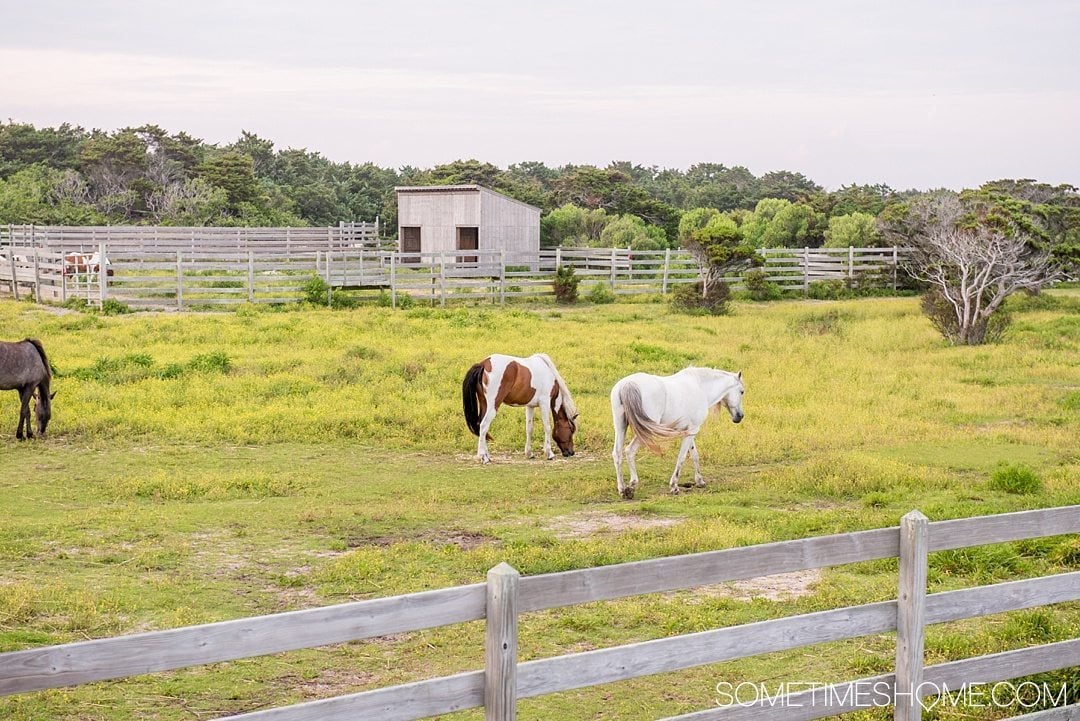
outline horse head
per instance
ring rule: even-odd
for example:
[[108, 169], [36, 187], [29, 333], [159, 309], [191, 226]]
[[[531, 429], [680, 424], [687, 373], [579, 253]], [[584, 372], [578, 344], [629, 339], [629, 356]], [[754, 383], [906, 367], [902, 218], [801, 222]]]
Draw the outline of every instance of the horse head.
[[576, 431], [576, 422], [577, 416], [576, 412], [573, 416], [568, 415], [565, 405], [562, 405], [553, 415], [553, 423], [552, 438], [562, 453], [564, 457], [569, 457], [574, 455], [573, 435]]
[[38, 393], [38, 397], [35, 403], [35, 412], [38, 435], [44, 439], [47, 427], [51, 419], [51, 401], [55, 396], [57, 392], [47, 393], [44, 389], [39, 388]]
[[734, 423], [740, 423], [744, 416], [742, 408], [742, 398], [745, 392], [741, 376], [741, 370], [734, 376], [732, 384], [720, 400], [719, 404], [728, 410]]

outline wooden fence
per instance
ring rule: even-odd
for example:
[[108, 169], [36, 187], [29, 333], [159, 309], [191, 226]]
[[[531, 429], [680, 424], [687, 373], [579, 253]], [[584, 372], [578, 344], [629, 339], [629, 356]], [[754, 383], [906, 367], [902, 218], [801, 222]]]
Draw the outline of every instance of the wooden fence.
[[[483, 619], [487, 625], [485, 669], [229, 717], [235, 721], [333, 721], [370, 718], [406, 721], [483, 706], [488, 721], [515, 719], [516, 699], [536, 696], [867, 635], [897, 631], [895, 673], [843, 683], [753, 705], [715, 707], [676, 717], [667, 721], [809, 720], [869, 707], [868, 694], [846, 693], [857, 684], [877, 684], [894, 703], [894, 719], [909, 721], [920, 718], [919, 694], [927, 695], [947, 684], [954, 690], [963, 682], [989, 683], [1080, 665], [1080, 638], [923, 667], [924, 626], [1080, 599], [1080, 571], [931, 594], [925, 593], [929, 552], [1080, 532], [1080, 505], [930, 523], [916, 510], [903, 517], [900, 526], [525, 577], [503, 563], [491, 570], [483, 583], [272, 615], [0, 654], [0, 695], [28, 692], [384, 636]], [[812, 613], [519, 663], [517, 659], [517, 622], [521, 613], [789, 572], [899, 557], [897, 600]], [[1076, 705], [1031, 715], [1031, 721], [1075, 719]]]
[[[305, 287], [315, 275], [330, 287], [361, 296], [386, 292], [395, 307], [404, 296], [433, 304], [464, 300], [504, 303], [513, 298], [553, 297], [552, 277], [558, 266], [574, 266], [583, 296], [599, 285], [616, 295], [665, 294], [682, 284], [698, 281], [695, 261], [684, 251], [629, 251], [624, 249], [560, 248], [530, 254], [472, 250], [428, 253], [397, 253], [363, 241], [353, 244], [339, 228], [306, 229], [302, 238], [286, 235], [284, 240], [228, 229], [229, 244], [202, 242], [183, 233], [161, 238], [154, 244], [140, 245], [127, 238], [120, 242], [92, 244], [98, 237], [93, 228], [74, 236], [64, 229], [64, 245], [23, 245], [24, 240], [37, 241], [20, 230], [13, 231], [16, 244], [3, 245], [5, 238], [0, 238], [0, 294], [61, 303], [74, 296], [98, 305], [111, 298], [133, 306], [185, 308], [236, 303], [289, 303], [305, 297]], [[839, 280], [865, 286], [896, 287], [899, 249], [762, 249], [768, 279], [788, 290], [806, 290], [817, 280]], [[104, 259], [105, 274], [65, 262], [72, 252]], [[743, 278], [725, 278], [738, 290]]]

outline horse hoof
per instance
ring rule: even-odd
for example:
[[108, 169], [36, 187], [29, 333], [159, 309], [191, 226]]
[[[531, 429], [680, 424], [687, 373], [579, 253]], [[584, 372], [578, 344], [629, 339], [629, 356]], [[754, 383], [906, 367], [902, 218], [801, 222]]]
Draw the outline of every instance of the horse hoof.
[[698, 488], [702, 488], [706, 487], [706, 482], [703, 480], [697, 480], [694, 485]]
[[678, 486], [674, 486], [670, 488], [670, 495], [678, 495], [680, 494], [680, 490]]
[[625, 488], [621, 493], [622, 498], [625, 500], [633, 500], [634, 494], [634, 490], [630, 488]]

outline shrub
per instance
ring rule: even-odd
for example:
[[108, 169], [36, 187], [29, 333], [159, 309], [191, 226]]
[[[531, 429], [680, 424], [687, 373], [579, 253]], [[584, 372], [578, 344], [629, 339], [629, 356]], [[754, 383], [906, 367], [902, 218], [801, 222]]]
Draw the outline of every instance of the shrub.
[[743, 284], [751, 299], [757, 301], [768, 301], [781, 299], [784, 293], [778, 284], [769, 280], [768, 272], [758, 269], [746, 271], [743, 277]]
[[989, 487], [994, 490], [1015, 494], [1030, 494], [1039, 492], [1042, 488], [1041, 480], [1032, 470], [1020, 464], [1012, 465], [1003, 464], [993, 471], [990, 478]]
[[692, 314], [722, 315], [728, 313], [731, 292], [730, 287], [726, 283], [718, 282], [711, 284], [707, 295], [702, 294], [702, 285], [700, 281], [694, 284], [686, 284], [678, 286], [672, 293], [671, 304], [672, 308], [678, 312]]
[[119, 315], [133, 313], [132, 308], [128, 305], [119, 301], [111, 299], [107, 299], [102, 304], [101, 309], [102, 315]]
[[577, 302], [578, 298], [578, 287], [580, 280], [576, 275], [573, 266], [563, 265], [556, 272], [553, 282], [553, 286], [556, 298], [556, 302], [562, 304], [572, 304]]
[[303, 286], [302, 291], [304, 295], [304, 299], [308, 302], [315, 305], [325, 305], [327, 302], [328, 292], [330, 288], [326, 281], [320, 277], [313, 275]]
[[616, 298], [614, 293], [607, 284], [603, 283], [594, 284], [585, 299], [594, 304], [609, 304], [615, 302]]
[[818, 300], [838, 300], [848, 296], [848, 291], [843, 280], [835, 279], [830, 280], [816, 281], [809, 283], [806, 295], [810, 298]]

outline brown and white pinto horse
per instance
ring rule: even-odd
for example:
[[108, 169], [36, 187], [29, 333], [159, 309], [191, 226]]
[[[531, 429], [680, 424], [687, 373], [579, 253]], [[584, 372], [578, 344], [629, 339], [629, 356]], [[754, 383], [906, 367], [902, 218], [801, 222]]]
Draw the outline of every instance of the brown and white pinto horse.
[[[92, 274], [99, 274], [101, 264], [99, 258], [99, 252], [92, 253], [94, 254], [80, 253], [66, 253], [64, 257], [64, 276], [70, 276]], [[106, 276], [112, 276], [113, 272], [106, 259]]]
[[532, 458], [531, 441], [534, 408], [540, 408], [544, 432], [544, 453], [548, 460], [555, 458], [552, 448], [552, 437], [565, 457], [574, 455], [573, 439], [578, 412], [566, 384], [547, 354], [537, 354], [524, 358], [495, 354], [472, 366], [465, 376], [462, 387], [463, 410], [468, 427], [479, 438], [477, 456], [484, 464], [491, 461], [487, 446], [490, 436], [488, 432], [500, 405], [524, 406], [526, 410], [525, 456]]

